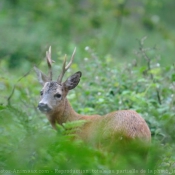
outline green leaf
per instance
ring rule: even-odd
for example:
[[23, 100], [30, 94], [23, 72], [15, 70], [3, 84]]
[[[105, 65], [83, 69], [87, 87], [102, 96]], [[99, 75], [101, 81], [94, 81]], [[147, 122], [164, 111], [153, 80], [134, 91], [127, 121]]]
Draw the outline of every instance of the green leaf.
[[173, 74], [172, 74], [171, 78], [174, 83], [175, 81], [175, 73]]

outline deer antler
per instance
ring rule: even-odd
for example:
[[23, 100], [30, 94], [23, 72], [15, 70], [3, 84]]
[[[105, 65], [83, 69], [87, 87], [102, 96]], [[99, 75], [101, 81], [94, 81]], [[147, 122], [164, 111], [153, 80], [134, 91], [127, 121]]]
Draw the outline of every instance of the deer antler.
[[71, 57], [70, 61], [67, 65], [66, 67], [66, 58], [67, 58], [66, 54], [64, 60], [61, 73], [58, 78], [57, 81], [59, 83], [61, 83], [64, 75], [67, 70], [68, 70], [72, 63], [75, 55], [76, 49], [77, 48], [75, 48]]
[[52, 78], [52, 62], [54, 62], [51, 58], [51, 46], [50, 46], [48, 51], [46, 51], [46, 58], [49, 69], [49, 79], [51, 82]]

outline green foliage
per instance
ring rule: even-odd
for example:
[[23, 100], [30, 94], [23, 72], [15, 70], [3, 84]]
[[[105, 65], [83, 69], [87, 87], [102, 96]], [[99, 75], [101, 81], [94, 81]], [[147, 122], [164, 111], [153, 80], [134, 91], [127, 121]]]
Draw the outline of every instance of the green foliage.
[[[149, 149], [138, 142], [129, 143], [118, 139], [119, 138], [103, 140], [103, 144], [96, 146], [92, 143], [85, 143], [79, 139], [75, 139], [75, 131], [86, 121], [70, 122], [57, 127], [57, 131], [52, 129], [45, 116], [36, 109], [40, 88], [33, 72], [25, 75], [20, 78], [16, 78], [15, 74], [7, 71], [1, 79], [1, 96], [2, 102], [0, 106], [0, 131], [1, 135], [0, 140], [1, 144], [0, 149], [0, 163], [2, 175], [9, 170], [13, 171], [12, 173], [22, 174], [22, 171], [29, 170], [35, 171], [39, 174], [49, 173], [66, 174], [109, 174], [113, 173], [124, 174], [135, 174], [141, 172], [147, 174], [164, 174], [165, 170], [172, 173], [175, 159], [174, 152], [175, 147], [174, 140], [174, 115], [175, 111], [174, 84], [175, 65], [163, 66], [156, 61], [156, 50], [153, 48], [144, 48], [145, 37], [140, 42], [140, 48], [136, 53], [136, 60], [132, 63], [116, 65], [114, 58], [106, 54], [102, 62], [90, 48], [86, 48], [88, 59], [83, 60], [79, 65], [74, 64], [68, 74], [73, 73], [80, 66], [83, 71], [83, 75], [80, 83], [76, 89], [71, 92], [68, 97], [77, 112], [88, 114], [95, 113], [103, 115], [114, 110], [127, 109], [133, 109], [139, 112], [145, 119], [149, 125], [152, 133], [152, 143]], [[1, 62], [2, 67], [1, 72], [6, 71], [5, 62]], [[57, 73], [61, 67], [55, 67]]]
[[[10, 68], [19, 67], [22, 63], [24, 70], [29, 69], [30, 65], [38, 63], [41, 57], [44, 57], [46, 48], [51, 44], [57, 52], [71, 53], [75, 45], [79, 47], [79, 53], [78, 57], [81, 58], [85, 56], [84, 47], [89, 46], [95, 50], [100, 55], [104, 55], [109, 52], [113, 57], [124, 58], [135, 49], [136, 45], [135, 40], [148, 34], [151, 39], [148, 44], [159, 43], [161, 55], [171, 62], [173, 61], [174, 51], [174, 13], [174, 1], [158, 0], [151, 1], [145, 0], [140, 1], [130, 0], [119, 0], [115, 1], [101, 0], [75, 0], [60, 1], [52, 0], [32, 0], [28, 1], [20, 0], [1, 0], [0, 13], [0, 22], [1, 30], [0, 35], [2, 42], [0, 44], [0, 59], [8, 59], [8, 64]], [[54, 56], [59, 55], [58, 53], [54, 52]], [[169, 55], [170, 56], [166, 57], [168, 49]], [[164, 65], [168, 62], [164, 61]], [[25, 64], [23, 61], [25, 58]], [[132, 57], [131, 53], [130, 58]]]
[[[118, 174], [163, 174], [174, 173], [175, 151], [174, 135], [175, 111], [175, 93], [174, 36], [174, 1], [160, 0], [149, 1], [121, 0], [114, 1], [102, 0], [79, 0], [75, 1], [69, 0], [65, 1], [45, 0], [30, 1], [20, 0], [0, 0], [0, 23], [1, 29], [0, 36], [1, 40], [0, 45], [0, 141], [0, 174], [23, 174], [30, 170], [37, 174]], [[55, 78], [60, 71], [64, 53], [70, 54], [76, 45], [77, 51], [75, 60], [69, 72], [67, 72], [66, 77], [79, 70], [83, 73], [81, 81], [76, 89], [71, 91], [68, 95], [69, 100], [76, 111], [82, 114], [105, 114], [116, 110], [133, 109], [140, 113], [147, 122], [151, 130], [152, 136], [152, 142], [145, 156], [145, 145], [133, 142], [129, 143], [124, 140], [120, 142], [118, 138], [111, 140], [103, 140], [103, 144], [94, 146], [94, 143], [85, 143], [76, 137], [75, 133], [85, 121], [72, 122], [57, 126], [57, 130], [53, 130], [46, 117], [37, 110], [37, 105], [39, 98], [40, 87], [32, 70], [33, 64], [38, 64], [42, 70], [46, 70], [46, 63], [41, 59], [50, 45], [52, 45], [52, 57], [55, 62], [54, 68]], [[141, 38], [146, 35], [149, 39], [144, 38], [138, 41], [138, 47], [136, 39]]]

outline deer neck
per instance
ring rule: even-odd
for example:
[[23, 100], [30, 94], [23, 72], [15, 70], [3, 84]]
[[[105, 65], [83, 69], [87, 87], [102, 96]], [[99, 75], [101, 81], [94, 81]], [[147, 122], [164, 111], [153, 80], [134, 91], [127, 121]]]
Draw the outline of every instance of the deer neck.
[[67, 122], [69, 121], [73, 121], [78, 120], [82, 117], [77, 113], [76, 113], [72, 107], [67, 99], [65, 99], [60, 106], [60, 107], [57, 108], [53, 113], [49, 114], [47, 114], [47, 116], [50, 122], [55, 129], [55, 127], [56, 123], [62, 125], [62, 124]]

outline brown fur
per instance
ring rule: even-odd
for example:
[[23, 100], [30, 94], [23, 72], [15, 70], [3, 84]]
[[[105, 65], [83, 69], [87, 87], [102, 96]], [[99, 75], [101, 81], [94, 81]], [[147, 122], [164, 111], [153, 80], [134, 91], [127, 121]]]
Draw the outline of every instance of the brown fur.
[[94, 139], [100, 135], [101, 136], [106, 137], [115, 136], [115, 134], [118, 134], [125, 137], [133, 139], [136, 138], [144, 140], [149, 143], [151, 139], [151, 134], [149, 129], [145, 121], [139, 114], [132, 110], [125, 110], [115, 111], [108, 114], [104, 116], [96, 115], [87, 116], [85, 115], [81, 115], [75, 112], [74, 110], [71, 106], [67, 99], [65, 99], [63, 103], [60, 108], [59, 108], [55, 111], [49, 114], [47, 114], [49, 120], [53, 127], [56, 128], [56, 123], [61, 124], [68, 122], [79, 120], [85, 120], [87, 121], [78, 133], [79, 136], [86, 141]]

